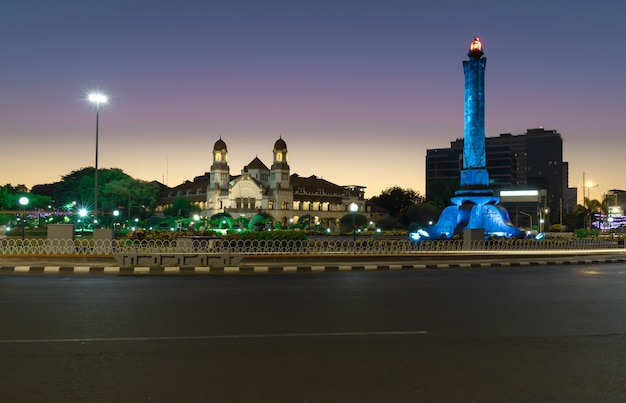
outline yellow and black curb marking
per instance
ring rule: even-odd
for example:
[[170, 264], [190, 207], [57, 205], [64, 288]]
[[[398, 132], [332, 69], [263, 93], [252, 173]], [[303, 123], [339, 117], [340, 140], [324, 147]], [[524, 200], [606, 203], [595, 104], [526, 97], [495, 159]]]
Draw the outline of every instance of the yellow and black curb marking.
[[201, 266], [185, 267], [173, 267], [161, 266], [143, 267], [139, 266], [133, 267], [110, 266], [100, 265], [77, 265], [59, 266], [39, 265], [35, 264], [26, 266], [14, 265], [0, 266], [0, 274], [102, 274], [125, 275], [157, 275], [180, 274], [248, 274], [271, 273], [321, 273], [340, 272], [387, 271], [483, 268], [532, 266], [547, 265], [576, 265], [602, 263], [626, 263], [626, 257], [620, 258], [589, 258], [578, 258], [547, 260], [488, 262], [457, 262], [409, 264], [405, 263], [391, 264], [365, 264], [361, 263], [349, 264], [291, 265], [243, 265], [231, 267], [205, 267]]

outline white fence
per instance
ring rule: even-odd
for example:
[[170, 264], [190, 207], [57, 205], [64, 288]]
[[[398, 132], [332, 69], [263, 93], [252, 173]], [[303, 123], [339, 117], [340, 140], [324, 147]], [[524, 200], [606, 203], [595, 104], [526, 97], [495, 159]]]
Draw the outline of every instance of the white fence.
[[0, 255], [86, 255], [112, 255], [116, 253], [203, 253], [252, 255], [293, 254], [309, 255], [350, 254], [382, 254], [387, 255], [421, 253], [435, 253], [473, 250], [494, 251], [582, 250], [624, 248], [615, 240], [590, 239], [496, 240], [465, 242], [461, 240], [442, 240], [413, 242], [409, 240], [381, 239], [334, 240], [330, 239], [316, 240], [233, 240], [181, 238], [172, 241], [144, 240], [75, 240], [53, 239], [8, 239], [0, 240]]

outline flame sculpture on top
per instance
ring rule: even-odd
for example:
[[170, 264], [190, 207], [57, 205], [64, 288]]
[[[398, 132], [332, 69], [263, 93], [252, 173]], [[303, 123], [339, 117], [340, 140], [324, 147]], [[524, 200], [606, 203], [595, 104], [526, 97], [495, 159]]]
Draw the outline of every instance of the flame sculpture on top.
[[479, 38], [474, 38], [469, 49], [469, 60], [463, 61], [465, 81], [463, 168], [460, 173], [460, 179], [461, 189], [455, 192], [455, 196], [450, 199], [453, 205], [445, 208], [441, 214], [437, 223], [410, 234], [411, 239], [448, 239], [469, 229], [483, 229], [485, 236], [514, 237], [520, 237], [524, 235], [523, 230], [512, 225], [507, 211], [499, 204], [500, 200], [489, 187], [489, 174], [486, 168], [485, 133], [485, 99], [484, 82], [486, 62]]

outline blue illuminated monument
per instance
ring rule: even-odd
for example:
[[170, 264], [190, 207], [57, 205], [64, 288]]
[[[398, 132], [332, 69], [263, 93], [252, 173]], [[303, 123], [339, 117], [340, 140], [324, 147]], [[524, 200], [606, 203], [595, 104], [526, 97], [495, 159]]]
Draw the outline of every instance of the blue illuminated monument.
[[484, 230], [484, 236], [511, 237], [521, 237], [525, 234], [522, 229], [515, 227], [511, 224], [509, 215], [505, 208], [499, 205], [500, 200], [489, 187], [489, 174], [486, 168], [485, 133], [485, 97], [484, 82], [486, 62], [480, 40], [476, 37], [471, 44], [468, 55], [470, 60], [463, 61], [465, 81], [463, 168], [460, 173], [460, 181], [461, 189], [455, 192], [455, 196], [450, 199], [453, 205], [445, 208], [441, 214], [436, 224], [422, 229], [415, 233], [410, 234], [412, 239], [448, 239], [456, 235], [464, 234], [466, 230]]

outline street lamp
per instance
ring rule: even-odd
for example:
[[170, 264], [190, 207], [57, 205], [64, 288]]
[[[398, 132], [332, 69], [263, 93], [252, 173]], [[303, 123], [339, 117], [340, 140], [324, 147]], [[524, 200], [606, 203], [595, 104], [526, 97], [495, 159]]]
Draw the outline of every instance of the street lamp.
[[519, 211], [519, 213], [525, 215], [529, 217], [530, 221], [530, 231], [534, 230], [533, 229], [532, 222], [532, 215], [528, 213], [521, 211]]
[[117, 223], [116, 221], [120, 214], [119, 209], [118, 211], [117, 209], [113, 211], [113, 228], [115, 234], [115, 232]]
[[356, 236], [355, 217], [356, 212], [358, 209], [358, 205], [354, 202], [350, 204], [350, 210], [352, 213], [353, 234], [353, 242], [357, 241], [356, 240]]
[[106, 103], [108, 98], [104, 95], [99, 93], [92, 93], [88, 95], [88, 100], [96, 105], [96, 131], [95, 154], [95, 163], [94, 186], [94, 223], [97, 224], [98, 222], [97, 216], [98, 212], [98, 148], [99, 126], [99, 107], [101, 103]]
[[28, 206], [29, 200], [27, 197], [24, 196], [19, 199], [19, 204], [22, 205], [22, 241], [24, 241], [25, 237], [25, 208], [27, 204]]
[[87, 211], [85, 208], [81, 208], [79, 211], [79, 216], [81, 217], [79, 220], [80, 223], [81, 221], [81, 236], [83, 235], [84, 231], [84, 222], [86, 218], [85, 218], [87, 215]]

